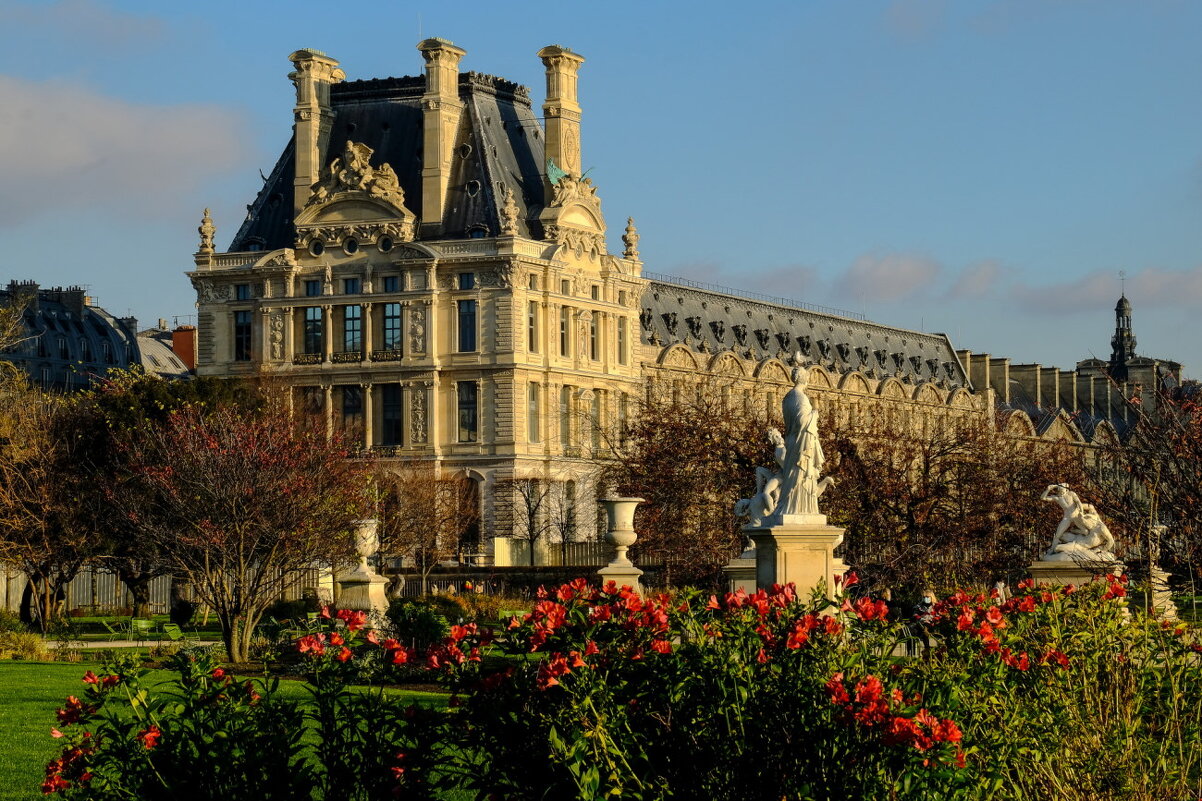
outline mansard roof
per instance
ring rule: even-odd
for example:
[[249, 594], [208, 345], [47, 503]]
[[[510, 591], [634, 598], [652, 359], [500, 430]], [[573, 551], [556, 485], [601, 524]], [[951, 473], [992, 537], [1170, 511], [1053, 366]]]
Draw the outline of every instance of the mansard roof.
[[664, 346], [681, 343], [695, 350], [712, 353], [729, 350], [748, 358], [786, 357], [800, 351], [807, 363], [820, 365], [839, 374], [857, 370], [870, 378], [898, 377], [916, 383], [928, 380], [948, 389], [968, 385], [968, 380], [948, 338], [942, 334], [928, 334], [876, 324], [851, 313], [807, 307], [784, 299], [759, 299], [737, 290], [713, 287], [686, 286], [691, 282], [655, 275], [641, 297], [641, 335], [643, 343]]
[[[542, 232], [530, 230], [543, 206], [544, 133], [531, 106], [528, 88], [492, 75], [469, 72], [459, 74], [459, 95], [465, 106], [459, 125], [441, 238], [467, 237], [478, 231], [488, 236], [499, 234], [497, 183], [513, 188], [519, 208], [518, 235], [539, 237]], [[330, 100], [334, 117], [323, 168], [342, 152], [349, 140], [372, 148], [372, 165], [391, 164], [403, 191], [408, 209], [422, 208], [423, 96], [426, 78], [420, 76], [351, 81], [330, 86]], [[293, 201], [295, 166], [295, 138], [291, 139], [249, 209], [247, 217], [230, 244], [229, 251], [268, 250], [294, 246]]]

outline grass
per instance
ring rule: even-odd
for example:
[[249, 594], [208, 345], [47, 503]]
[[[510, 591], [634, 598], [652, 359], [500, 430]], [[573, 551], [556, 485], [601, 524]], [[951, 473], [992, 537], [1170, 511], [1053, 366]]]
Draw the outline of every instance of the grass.
[[[68, 695], [77, 694], [81, 688], [80, 678], [91, 665], [80, 663], [48, 663], [9, 661], [0, 663], [0, 758], [0, 801], [19, 799], [26, 801], [43, 797], [39, 789], [46, 763], [56, 755], [58, 743], [48, 733], [55, 724], [55, 711]], [[301, 701], [309, 697], [301, 681], [281, 681], [279, 696]], [[445, 704], [447, 696], [439, 693], [397, 690], [419, 702]], [[147, 686], [169, 679], [174, 674], [165, 670], [153, 670], [143, 680]]]

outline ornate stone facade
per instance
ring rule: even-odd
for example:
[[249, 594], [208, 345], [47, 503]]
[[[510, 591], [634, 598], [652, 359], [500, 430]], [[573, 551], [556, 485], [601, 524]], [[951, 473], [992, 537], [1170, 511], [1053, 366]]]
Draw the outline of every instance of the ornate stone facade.
[[268, 371], [295, 387], [295, 406], [324, 415], [327, 423], [388, 458], [428, 461], [445, 474], [461, 474], [481, 482], [485, 534], [492, 533], [496, 482], [519, 477], [581, 484], [573, 490], [582, 534], [594, 533], [593, 466], [606, 453], [604, 439], [589, 432], [619, 420], [646, 391], [679, 391], [704, 376], [718, 376], [756, 408], [775, 409], [792, 383], [782, 357], [797, 352], [809, 373], [809, 389], [824, 416], [852, 418], [871, 407], [896, 416], [901, 425], [953, 415], [993, 415], [989, 380], [973, 392], [968, 356], [959, 359], [947, 337], [892, 328], [844, 313], [644, 273], [639, 254], [640, 235], [628, 217], [621, 254], [610, 253], [598, 187], [580, 173], [580, 116], [575, 84], [582, 57], [556, 45], [539, 51], [548, 78], [543, 130], [525, 88], [491, 76], [458, 72], [464, 51], [441, 39], [419, 43], [426, 65], [425, 77], [346, 82], [337, 61], [314, 50], [292, 53], [296, 90], [295, 141], [280, 158], [228, 250], [215, 253], [213, 222], [206, 217], [191, 279], [198, 295], [200, 374], [252, 376]]

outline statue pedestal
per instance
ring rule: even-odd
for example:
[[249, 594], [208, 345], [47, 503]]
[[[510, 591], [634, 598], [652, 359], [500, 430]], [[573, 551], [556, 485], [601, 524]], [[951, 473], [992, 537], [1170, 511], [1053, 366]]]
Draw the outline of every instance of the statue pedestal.
[[1096, 563], [1081, 563], [1073, 561], [1039, 561], [1032, 562], [1028, 569], [1031, 576], [1036, 582], [1057, 586], [1071, 584], [1080, 586], [1108, 573], [1116, 576], [1122, 573], [1125, 566], [1117, 562], [1107, 569]]
[[740, 588], [749, 593], [754, 593], [756, 589], [756, 568], [755, 549], [750, 549], [737, 557], [731, 559], [726, 565], [722, 567], [722, 571], [726, 578], [728, 592], [735, 592]]
[[1178, 620], [1178, 612], [1172, 597], [1169, 573], [1158, 567], [1153, 567], [1150, 571], [1150, 602], [1155, 614], [1163, 620]]
[[365, 570], [361, 567], [337, 580], [340, 590], [338, 608], [343, 609], [368, 612], [371, 616], [382, 616], [389, 606], [385, 591], [390, 580], [369, 569]]
[[827, 525], [825, 515], [788, 516], [783, 520], [769, 520], [770, 525], [755, 528], [744, 527], [744, 531], [756, 545], [756, 588], [768, 590], [775, 584], [794, 583], [800, 598], [807, 598], [812, 591], [821, 585], [827, 598], [833, 598], [834, 576], [847, 568], [834, 555], [834, 550], [843, 540], [844, 529]]

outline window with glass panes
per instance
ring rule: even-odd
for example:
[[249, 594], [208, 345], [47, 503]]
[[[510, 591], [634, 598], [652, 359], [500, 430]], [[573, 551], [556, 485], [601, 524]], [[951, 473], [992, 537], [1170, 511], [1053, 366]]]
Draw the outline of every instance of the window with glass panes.
[[539, 385], [532, 382], [528, 384], [528, 406], [527, 410], [528, 440], [531, 443], [537, 443], [541, 440], [540, 433], [540, 421]]
[[249, 361], [251, 357], [252, 325], [252, 311], [235, 311], [234, 328], [234, 360], [239, 361]]
[[389, 446], [403, 445], [402, 390], [400, 384], [383, 384], [381, 388], [380, 396], [381, 400], [381, 421], [380, 440], [382, 445]]
[[599, 357], [598, 337], [599, 313], [594, 311], [589, 313], [589, 349], [590, 359], [596, 361]]
[[628, 330], [627, 328], [628, 322], [626, 318], [621, 318], [618, 320], [617, 337], [617, 342], [618, 358], [619, 364], [624, 365], [628, 364]]
[[475, 300], [459, 300], [458, 305], [458, 352], [471, 352], [477, 350], [476, 321], [476, 310], [477, 306]]
[[462, 381], [457, 383], [457, 400], [458, 442], [476, 442], [478, 437], [478, 384], [474, 381]]
[[570, 309], [566, 306], [560, 308], [560, 329], [559, 333], [560, 345], [560, 355], [567, 357], [570, 353]]
[[399, 291], [399, 276], [394, 275], [382, 277], [382, 291], [388, 293]]
[[362, 348], [362, 307], [358, 305], [343, 306], [343, 352], [360, 352]]
[[528, 351], [534, 353], [538, 353], [538, 333], [537, 329], [538, 313], [538, 301], [528, 301]]
[[382, 328], [382, 348], [386, 351], [399, 351], [402, 346], [402, 340], [401, 303], [387, 303], [383, 305]]
[[314, 297], [322, 295], [322, 280], [306, 280], [304, 283], [305, 291], [305, 295], [309, 297]]
[[559, 410], [560, 441], [562, 446], [566, 448], [571, 445], [571, 403], [572, 387], [566, 385], [561, 388]]
[[319, 354], [323, 352], [323, 311], [321, 307], [306, 307], [304, 311], [303, 328], [303, 346], [305, 354]]

